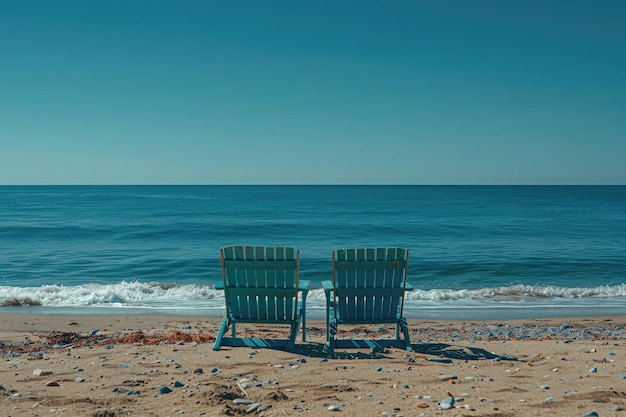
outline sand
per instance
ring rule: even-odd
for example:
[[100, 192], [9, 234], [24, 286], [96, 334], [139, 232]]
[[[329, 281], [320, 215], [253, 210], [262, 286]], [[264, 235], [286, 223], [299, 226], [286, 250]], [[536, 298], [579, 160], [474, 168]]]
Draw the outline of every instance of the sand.
[[[308, 320], [308, 342], [298, 342], [295, 352], [247, 347], [223, 347], [218, 351], [211, 350], [220, 318], [169, 316], [78, 316], [19, 314], [0, 314], [0, 416], [237, 416], [317, 416], [321, 415], [366, 416], [595, 416], [626, 416], [626, 364], [625, 357], [626, 317], [567, 318], [493, 321], [409, 321], [414, 352], [393, 348], [373, 353], [367, 349], [338, 349], [336, 358], [328, 359], [323, 351], [324, 321]], [[393, 329], [379, 326], [340, 327], [342, 337], [383, 337], [392, 335]], [[240, 325], [241, 335], [263, 337], [286, 337], [286, 327]], [[455, 401], [447, 408], [448, 392]]]

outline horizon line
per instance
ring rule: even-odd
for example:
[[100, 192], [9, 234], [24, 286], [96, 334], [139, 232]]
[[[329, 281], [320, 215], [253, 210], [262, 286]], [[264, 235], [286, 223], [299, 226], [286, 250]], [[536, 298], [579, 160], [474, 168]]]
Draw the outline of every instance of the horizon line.
[[502, 186], [506, 187], [519, 186], [622, 186], [626, 186], [626, 183], [100, 183], [34, 183], [32, 184], [0, 184], [0, 187], [44, 187], [48, 186], [52, 187], [56, 186], [63, 187], [92, 187], [101, 186], [105, 187], [124, 186], [196, 186], [495, 186]]

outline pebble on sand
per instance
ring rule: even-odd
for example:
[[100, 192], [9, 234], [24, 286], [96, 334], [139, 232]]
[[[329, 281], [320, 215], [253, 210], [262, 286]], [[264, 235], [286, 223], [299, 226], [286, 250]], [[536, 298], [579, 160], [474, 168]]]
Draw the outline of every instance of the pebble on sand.
[[256, 411], [261, 405], [261, 403], [257, 402], [258, 403], [253, 403], [246, 411], [246, 413], [250, 413]]
[[452, 359], [448, 358], [436, 357], [431, 357], [427, 359], [429, 360], [428, 361], [434, 362], [445, 363], [452, 363]]
[[448, 396], [443, 400], [439, 403], [439, 408], [443, 410], [450, 409], [454, 407], [455, 400], [453, 396], [449, 393], [448, 392]]
[[38, 368], [33, 371], [33, 376], [37, 377], [38, 376], [44, 376], [53, 374], [53, 372], [48, 370], [43, 370], [39, 368]]

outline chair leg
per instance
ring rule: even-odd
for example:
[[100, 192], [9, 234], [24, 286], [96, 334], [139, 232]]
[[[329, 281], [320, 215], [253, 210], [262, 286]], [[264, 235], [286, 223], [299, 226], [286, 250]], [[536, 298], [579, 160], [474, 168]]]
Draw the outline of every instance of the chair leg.
[[330, 338], [330, 327], [329, 329], [330, 321], [330, 292], [326, 291], [325, 290], [326, 300], [326, 341], [329, 342]]
[[295, 344], [295, 343], [300, 325], [300, 319], [299, 317], [296, 321], [291, 324], [291, 331], [289, 339], [286, 350], [290, 352], [294, 350]]
[[224, 335], [228, 328], [229, 321], [228, 318], [223, 318], [220, 329], [216, 338], [213, 348], [213, 350], [219, 350], [222, 343], [222, 340]]
[[334, 320], [330, 322], [327, 320], [327, 338], [326, 353], [329, 358], [333, 358], [334, 356], [335, 341], [337, 330], [337, 324]]
[[410, 341], [410, 337], [407, 320], [405, 318], [401, 318], [399, 323], [399, 327], [400, 327], [404, 336], [404, 341], [406, 350], [408, 351], [412, 351], [411, 343]]
[[302, 316], [302, 341], [306, 343], [306, 293], [304, 293], [302, 303], [302, 310], [301, 308]]

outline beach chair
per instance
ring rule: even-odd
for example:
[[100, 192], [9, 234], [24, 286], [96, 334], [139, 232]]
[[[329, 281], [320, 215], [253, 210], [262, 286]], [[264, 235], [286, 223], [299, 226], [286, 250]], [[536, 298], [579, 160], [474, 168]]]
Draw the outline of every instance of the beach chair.
[[[237, 346], [285, 348], [289, 351], [293, 350], [300, 325], [303, 324], [302, 339], [306, 342], [306, 298], [308, 291], [309, 281], [299, 281], [299, 251], [286, 247], [241, 246], [237, 245], [220, 248], [220, 254], [223, 282], [215, 289], [223, 289], [226, 303], [226, 315], [222, 321], [213, 349], [218, 350], [222, 345]], [[289, 340], [251, 338], [236, 338], [236, 327], [237, 323], [271, 324], [287, 324], [291, 326]], [[232, 330], [232, 337], [223, 337], [230, 326]], [[302, 302], [298, 301], [299, 293], [302, 293]]]
[[[332, 251], [332, 281], [323, 281], [322, 283], [326, 296], [326, 329], [327, 341], [326, 350], [329, 356], [333, 356], [335, 347], [344, 348], [369, 347], [374, 353], [389, 345], [411, 350], [410, 339], [407, 322], [403, 315], [404, 297], [406, 292], [413, 289], [406, 281], [408, 262], [408, 250], [400, 248], [371, 248], [369, 249], [340, 249]], [[386, 323], [396, 323], [395, 339], [384, 339], [348, 340], [336, 339], [338, 325], [369, 324], [383, 324]], [[401, 332], [404, 336], [404, 341], [400, 337]]]

